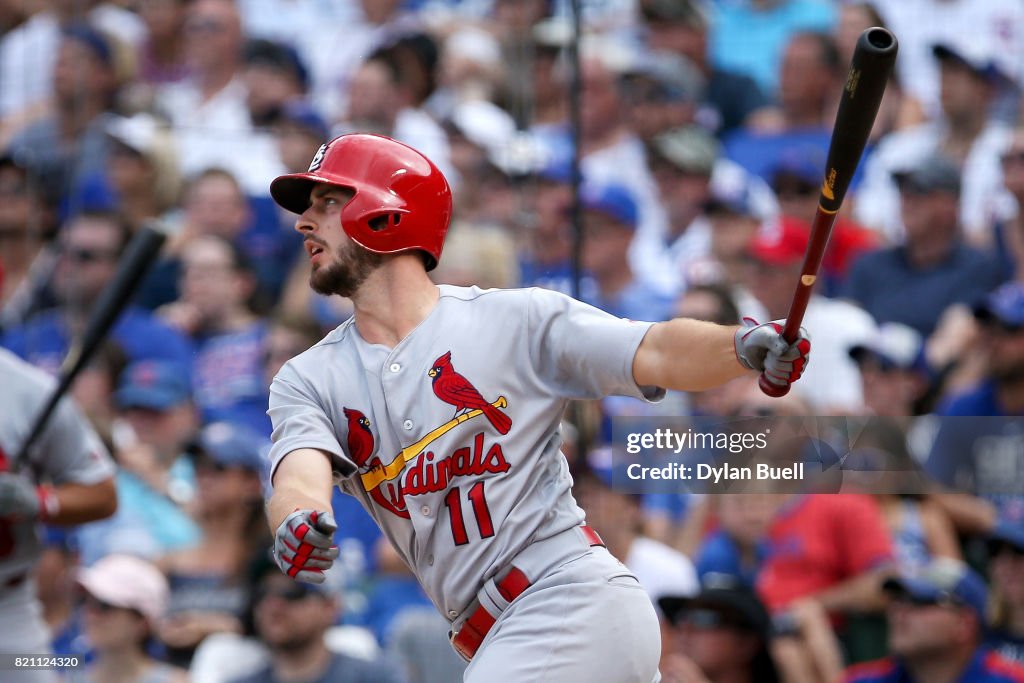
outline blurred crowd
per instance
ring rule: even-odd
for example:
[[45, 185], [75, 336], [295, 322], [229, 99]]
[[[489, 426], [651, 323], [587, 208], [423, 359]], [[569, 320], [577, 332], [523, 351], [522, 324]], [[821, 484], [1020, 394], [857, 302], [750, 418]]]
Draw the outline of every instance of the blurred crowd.
[[[832, 126], [856, 40], [867, 26], [889, 27], [901, 42], [898, 64], [838, 221], [804, 323], [813, 338], [812, 364], [787, 398], [769, 401], [748, 378], [702, 394], [675, 394], [653, 407], [617, 398], [582, 406], [563, 429], [580, 502], [612, 551], [637, 573], [662, 615], [665, 682], [1024, 681], [1024, 602], [1024, 432], [1013, 418], [1024, 415], [1024, 9], [1019, 0], [583, 0], [578, 81], [571, 67], [572, 24], [567, 0], [0, 0], [0, 345], [54, 374], [134, 233], [152, 225], [170, 235], [161, 258], [72, 392], [117, 460], [119, 509], [113, 518], [71, 530], [49, 528], [37, 586], [56, 652], [82, 654], [91, 664], [67, 680], [122, 681], [332, 680], [425, 683], [460, 680], [463, 663], [448, 647], [445, 624], [355, 500], [336, 494], [340, 562], [324, 587], [296, 584], [272, 571], [264, 512], [268, 385], [279, 368], [349, 316], [347, 301], [314, 295], [294, 219], [269, 198], [269, 182], [280, 173], [305, 171], [322, 143], [348, 131], [391, 135], [427, 154], [452, 181], [455, 211], [436, 282], [486, 287], [546, 287], [572, 294], [619, 317], [653, 321], [685, 316], [729, 324], [786, 317], [817, 203]], [[913, 494], [625, 495], [611, 488], [605, 451], [614, 417], [660, 414], [742, 417], [834, 415], [879, 418], [855, 445], [859, 456], [901, 457], [928, 477], [929, 489]], [[580, 192], [574, 193], [571, 89], [579, 86]]]

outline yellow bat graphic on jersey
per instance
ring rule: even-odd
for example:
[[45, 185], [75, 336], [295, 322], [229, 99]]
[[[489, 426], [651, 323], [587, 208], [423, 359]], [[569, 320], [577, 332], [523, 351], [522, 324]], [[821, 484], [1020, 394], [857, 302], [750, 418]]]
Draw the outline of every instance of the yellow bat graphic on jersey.
[[[433, 442], [457, 426], [484, 413], [481, 409], [474, 409], [458, 416], [431, 431], [416, 442], [406, 447], [387, 465], [377, 466], [362, 474], [361, 479], [365, 491], [372, 491], [382, 483], [397, 478], [405, 468], [406, 463], [419, 455]], [[508, 404], [505, 396], [500, 396], [491, 404], [497, 408], [506, 408]]]

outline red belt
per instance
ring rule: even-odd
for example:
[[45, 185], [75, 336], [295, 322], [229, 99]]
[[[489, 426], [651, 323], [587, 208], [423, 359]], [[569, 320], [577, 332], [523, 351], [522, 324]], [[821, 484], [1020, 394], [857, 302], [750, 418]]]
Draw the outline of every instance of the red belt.
[[[466, 661], [471, 660], [489, 631], [496, 621], [496, 617], [491, 615], [481, 604], [477, 607], [464, 622], [458, 632], [452, 634], [451, 641], [454, 648]], [[510, 603], [532, 585], [526, 575], [519, 569], [513, 566], [510, 570], [496, 585], [501, 596]], [[605, 546], [597, 532], [587, 526], [581, 526], [580, 529], [590, 546]]]

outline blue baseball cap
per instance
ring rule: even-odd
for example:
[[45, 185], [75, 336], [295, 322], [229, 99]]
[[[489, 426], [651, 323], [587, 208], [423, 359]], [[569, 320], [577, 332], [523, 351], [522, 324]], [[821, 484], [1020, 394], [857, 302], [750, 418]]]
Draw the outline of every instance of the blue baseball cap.
[[1006, 326], [1014, 328], [1024, 328], [1024, 285], [1017, 283], [1008, 283], [991, 292], [980, 302], [975, 305], [973, 310], [975, 318], [982, 322], [999, 322]]
[[190, 376], [187, 368], [176, 362], [157, 360], [146, 360], [136, 362], [128, 366], [121, 376], [119, 387], [114, 396], [115, 404], [121, 409], [139, 408], [162, 411], [175, 407], [191, 399], [192, 395]]
[[977, 616], [980, 623], [984, 624], [987, 607], [988, 593], [984, 580], [965, 563], [947, 558], [935, 559], [918, 571], [887, 579], [882, 586], [888, 594], [905, 595], [915, 599], [927, 602], [943, 603], [948, 602], [970, 608]]
[[102, 32], [86, 23], [75, 23], [63, 29], [62, 34], [65, 39], [77, 40], [88, 48], [106, 66], [112, 66], [114, 61], [114, 54], [110, 42]]
[[824, 169], [826, 161], [823, 151], [816, 147], [803, 145], [783, 151], [771, 166], [768, 176], [773, 186], [783, 177], [794, 177], [802, 181], [817, 185], [821, 183], [824, 176]]
[[280, 114], [280, 122], [295, 124], [325, 142], [329, 137], [329, 127], [326, 121], [311, 104], [303, 100], [296, 100], [286, 103], [283, 107]]
[[538, 179], [552, 183], [559, 184], [569, 184], [571, 181], [572, 170], [571, 165], [568, 160], [550, 157], [539, 165], [535, 172]]
[[263, 462], [262, 454], [269, 441], [250, 429], [227, 421], [218, 421], [207, 424], [201, 429], [189, 451], [195, 455], [205, 456], [217, 464], [227, 467], [242, 468], [260, 472]]
[[624, 187], [617, 185], [607, 185], [585, 184], [580, 188], [580, 199], [584, 210], [598, 212], [611, 217], [628, 228], [633, 229], [637, 227], [639, 212], [637, 204], [631, 193]]
[[933, 44], [931, 48], [932, 54], [940, 63], [944, 61], [952, 61], [957, 62], [965, 66], [981, 78], [993, 82], [997, 82], [1001, 79], [1009, 77], [998, 61], [995, 45], [989, 41], [961, 40], [960, 44], [942, 43]]

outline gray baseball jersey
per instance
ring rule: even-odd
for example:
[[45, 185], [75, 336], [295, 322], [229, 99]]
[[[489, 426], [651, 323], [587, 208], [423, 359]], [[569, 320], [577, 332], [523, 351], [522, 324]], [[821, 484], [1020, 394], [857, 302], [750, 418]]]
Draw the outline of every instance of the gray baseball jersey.
[[[53, 414], [42, 435], [29, 451], [26, 463], [19, 464], [19, 473], [38, 483], [46, 482], [58, 485], [67, 483], [94, 484], [113, 476], [115, 470], [105, 446], [71, 400], [63, 399]], [[4, 349], [0, 349], [0, 375], [3, 379], [3, 387], [0, 391], [0, 471], [7, 471], [11, 466], [10, 460], [20, 449], [32, 426], [31, 422], [43, 407], [55, 385], [53, 378], [31, 366]], [[38, 524], [32, 521], [14, 522], [0, 519], [0, 585], [31, 570], [40, 554], [41, 546]]]
[[[45, 653], [50, 651], [50, 635], [41, 613], [41, 607], [35, 596], [35, 582], [24, 578], [30, 576], [42, 550], [41, 525], [36, 522], [0, 519], [0, 653]], [[19, 465], [17, 472], [35, 482], [95, 484], [114, 475], [114, 467], [102, 443], [83, 416], [70, 400], [64, 399], [55, 410], [42, 435], [28, 452], [27, 462]], [[28, 435], [32, 421], [48, 399], [55, 384], [54, 379], [0, 348], [0, 374], [3, 383], [0, 392], [0, 471], [6, 471]], [[39, 683], [48, 683], [57, 679], [52, 671], [8, 672], [11, 680]]]
[[422, 323], [393, 349], [363, 341], [351, 319], [283, 367], [272, 383], [269, 414], [274, 424], [271, 472], [288, 453], [300, 448], [316, 448], [331, 454], [336, 484], [361, 501], [417, 577], [436, 606], [452, 620], [464, 610], [482, 586], [529, 545], [581, 524], [584, 514], [569, 494], [571, 479], [560, 446], [559, 425], [567, 400], [622, 394], [655, 401], [665, 393], [656, 387], [637, 387], [632, 374], [633, 355], [651, 324], [622, 320], [560, 294], [542, 289], [486, 290], [441, 285], [438, 305]]

